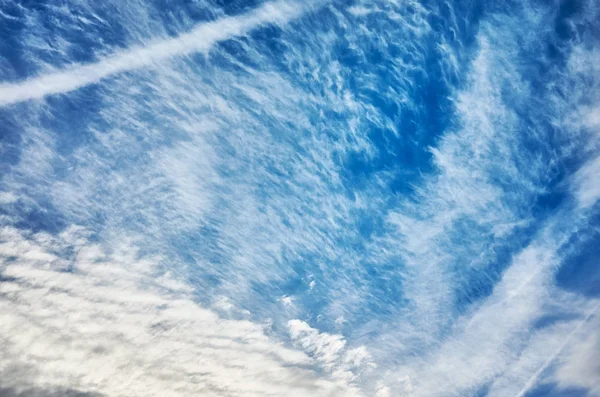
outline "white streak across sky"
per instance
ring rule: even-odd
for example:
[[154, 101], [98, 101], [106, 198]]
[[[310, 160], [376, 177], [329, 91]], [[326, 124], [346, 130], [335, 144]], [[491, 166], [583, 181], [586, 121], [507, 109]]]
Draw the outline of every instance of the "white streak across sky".
[[265, 1], [255, 0], [49, 0], [42, 2], [0, 0], [0, 397], [264, 397], [547, 397], [600, 397], [600, 79], [600, 8], [595, 0], [528, 1], [440, 0]]
[[282, 24], [302, 14], [302, 6], [296, 3], [280, 1], [272, 3], [268, 2], [258, 8], [240, 16], [225, 17], [215, 21], [203, 23], [196, 27], [191, 31], [174, 38], [152, 42], [143, 47], [133, 48], [107, 57], [91, 64], [73, 66], [64, 70], [29, 79], [23, 82], [0, 85], [0, 106], [33, 99], [39, 99], [49, 95], [65, 93], [99, 81], [112, 75], [151, 65], [157, 62], [176, 56], [183, 56], [191, 53], [208, 51], [214, 44], [244, 34], [262, 25], [275, 23]]

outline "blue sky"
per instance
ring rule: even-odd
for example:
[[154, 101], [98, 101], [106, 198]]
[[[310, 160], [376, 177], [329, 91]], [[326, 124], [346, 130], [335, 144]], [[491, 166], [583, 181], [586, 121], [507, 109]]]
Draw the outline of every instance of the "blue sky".
[[319, 1], [229, 1], [203, 0], [105, 1], [69, 0], [36, 2], [0, 0], [0, 335], [0, 396], [51, 395], [120, 396], [516, 396], [600, 396], [599, 273], [600, 125], [600, 6], [594, 1]]

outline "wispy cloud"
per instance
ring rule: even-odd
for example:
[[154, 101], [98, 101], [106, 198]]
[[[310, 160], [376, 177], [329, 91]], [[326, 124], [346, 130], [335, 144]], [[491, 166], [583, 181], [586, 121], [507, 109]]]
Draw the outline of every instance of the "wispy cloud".
[[[96, 63], [48, 72], [53, 64], [39, 57], [46, 71], [28, 81], [0, 86], [0, 102], [6, 105], [64, 92], [56, 101], [32, 101], [1, 109], [0, 115], [20, 139], [0, 141], [0, 150], [15, 157], [1, 164], [2, 241], [0, 249], [0, 394], [165, 395], [415, 396], [518, 395], [547, 384], [599, 393], [593, 358], [596, 298], [566, 290], [556, 283], [556, 271], [598, 233], [592, 216], [598, 211], [597, 103], [593, 45], [569, 43], [560, 49], [564, 62], [549, 61], [537, 47], [554, 23], [553, 9], [527, 3], [508, 12], [486, 13], [471, 26], [458, 15], [460, 4], [428, 8], [416, 1], [363, 1], [349, 8], [333, 2], [310, 14], [296, 2], [266, 3], [248, 14], [222, 17], [158, 42], [138, 38], [154, 36], [147, 4], [128, 1], [129, 15], [118, 16], [135, 39], [125, 38], [124, 51], [113, 54], [109, 45], [95, 53]], [[281, 27], [267, 38], [250, 32], [267, 23]], [[436, 112], [427, 113], [430, 90], [437, 90]], [[85, 17], [93, 24], [109, 24], [90, 12]], [[436, 136], [425, 124], [440, 123]], [[42, 50], [26, 43], [33, 56]], [[131, 13], [145, 15], [132, 22]], [[76, 90], [97, 83], [93, 90]]]
[[0, 84], [0, 106], [4, 106], [27, 100], [43, 98], [48, 95], [64, 93], [75, 90], [83, 86], [94, 83], [113, 75], [147, 66], [175, 56], [183, 56], [191, 53], [207, 51], [217, 42], [248, 33], [249, 31], [262, 25], [275, 23], [282, 24], [302, 14], [303, 7], [296, 3], [280, 1], [273, 3], [268, 2], [246, 14], [238, 16], [227, 17], [211, 22], [204, 23], [189, 32], [174, 38], [151, 43], [143, 47], [129, 49], [120, 53], [108, 56], [96, 63], [85, 65], [73, 66], [65, 70], [33, 78], [24, 82]]

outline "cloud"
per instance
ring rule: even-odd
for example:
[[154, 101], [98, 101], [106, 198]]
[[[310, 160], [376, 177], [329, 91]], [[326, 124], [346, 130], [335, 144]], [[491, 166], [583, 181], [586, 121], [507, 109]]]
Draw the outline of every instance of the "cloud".
[[207, 51], [216, 43], [237, 36], [245, 34], [262, 25], [274, 23], [282, 24], [302, 14], [302, 7], [295, 3], [280, 1], [275, 3], [266, 3], [244, 15], [227, 17], [211, 22], [204, 23], [196, 27], [191, 31], [174, 38], [151, 43], [144, 47], [134, 48], [104, 58], [96, 63], [78, 66], [73, 66], [65, 70], [38, 77], [19, 83], [8, 83], [0, 84], [0, 107], [32, 99], [39, 99], [49, 95], [65, 93], [96, 82], [118, 73], [138, 69], [175, 56], [183, 56], [191, 53]]
[[600, 352], [600, 335], [597, 331], [600, 326], [600, 322], [596, 316], [584, 330], [579, 338], [578, 342], [568, 348], [566, 353], [557, 359], [559, 362], [551, 379], [556, 381], [560, 388], [578, 387], [587, 390], [590, 396], [600, 396], [600, 364], [598, 358], [598, 352]]
[[[357, 391], [343, 382], [319, 376], [311, 369], [315, 364], [314, 360], [267, 337], [263, 328], [248, 321], [223, 319], [192, 301], [189, 287], [157, 269], [158, 259], [138, 254], [133, 246], [115, 241], [110, 251], [90, 242], [84, 229], [71, 228], [56, 236], [40, 233], [29, 233], [6, 227], [1, 230], [0, 256], [3, 281], [0, 285], [1, 340], [0, 345], [0, 377], [4, 388], [18, 394], [23, 390], [34, 388], [49, 390], [72, 388], [83, 393], [117, 396], [188, 396], [194, 394], [240, 396], [304, 396], [308, 394], [319, 396], [341, 396], [358, 395]], [[21, 368], [20, 376], [15, 376], [10, 368]], [[72, 253], [66, 257], [60, 254], [66, 250]]]
[[[477, 51], [473, 58], [465, 86], [455, 93], [456, 129], [447, 132], [432, 149], [435, 171], [425, 177], [416, 188], [416, 196], [402, 202], [388, 217], [387, 253], [394, 251], [406, 266], [402, 271], [403, 297], [409, 302], [387, 323], [367, 324], [360, 332], [365, 333], [386, 327], [368, 347], [380, 367], [382, 362], [398, 363], [383, 379], [388, 388], [410, 396], [518, 395], [537, 385], [556, 362], [566, 340], [572, 345], [586, 344], [577, 330], [598, 301], [560, 290], [555, 284], [555, 272], [569, 260], [569, 252], [578, 251], [587, 242], [577, 243], [577, 239], [596, 233], [589, 217], [597, 202], [596, 139], [581, 123], [568, 125], [559, 119], [585, 114], [596, 97], [581, 98], [580, 93], [594, 93], [587, 89], [589, 69], [549, 83], [577, 87], [575, 96], [562, 97], [550, 90], [546, 105], [533, 110], [529, 107], [538, 94], [532, 87], [536, 79], [522, 70], [518, 63], [525, 33], [506, 14], [491, 15], [480, 25]], [[546, 195], [548, 182], [555, 174], [554, 166], [574, 160], [579, 165], [567, 171], [560, 188], [574, 194], [543, 215], [531, 211], [537, 198]], [[545, 152], [548, 130], [544, 121], [549, 119], [561, 126], [559, 141], [568, 140], [571, 144]], [[527, 31], [544, 26], [544, 14], [525, 8], [523, 17], [532, 19]], [[551, 325], [538, 328], [538, 320], [557, 317]], [[527, 140], [537, 149], [530, 151], [521, 138], [522, 131], [527, 131]], [[410, 380], [407, 388], [397, 380], [404, 375]], [[527, 112], [531, 125], [518, 115]], [[571, 55], [567, 50], [564, 58], [578, 55], [576, 47]], [[504, 250], [511, 251], [507, 258], [497, 254]], [[529, 238], [521, 240], [519, 236], [525, 229]], [[599, 379], [594, 375], [590, 384], [595, 385]], [[571, 386], [586, 387], [580, 382]]]
[[103, 397], [101, 394], [97, 393], [80, 392], [80, 391], [69, 389], [52, 389], [50, 390], [33, 388], [35, 389], [21, 389], [23, 390], [4, 388], [0, 387], [0, 397]]
[[334, 378], [351, 384], [359, 379], [363, 372], [368, 373], [376, 367], [371, 358], [365, 346], [361, 346], [353, 348], [347, 347], [347, 342], [343, 336], [338, 334], [330, 334], [311, 327], [310, 325], [303, 321], [295, 319], [289, 321], [287, 325], [292, 340], [319, 363], [321, 367], [331, 373]]
[[580, 207], [586, 209], [592, 207], [600, 198], [600, 182], [596, 176], [600, 174], [600, 156], [599, 156], [585, 163], [577, 172], [574, 177], [574, 182], [572, 186], [573, 193]]
[[[554, 273], [587, 236], [598, 197], [594, 140], [579, 130], [597, 126], [593, 103], [581, 107], [588, 55], [569, 58], [568, 67], [543, 81], [524, 72], [542, 60], [523, 60], [523, 53], [534, 53], [541, 34], [554, 22], [526, 4], [509, 15], [487, 13], [472, 33], [476, 48], [463, 48], [449, 37], [440, 37], [428, 22], [439, 13], [416, 2], [364, 1], [352, 8], [330, 6], [266, 40], [245, 35], [257, 20], [284, 23], [274, 14], [247, 14], [219, 19], [174, 39], [138, 47], [130, 41], [117, 60], [144, 54], [127, 72], [99, 82], [92, 93], [75, 90], [55, 101], [26, 103], [2, 114], [19, 133], [19, 159], [2, 176], [1, 202], [10, 214], [3, 232], [0, 298], [0, 376], [7, 391], [70, 389], [107, 395], [320, 395], [437, 396], [476, 394], [485, 389], [492, 396], [514, 395], [547, 381], [595, 390], [595, 383], [575, 377], [577, 359], [590, 360], [581, 346], [594, 347], [577, 328], [596, 302], [555, 286]], [[434, 43], [445, 83], [464, 78], [450, 91], [449, 128], [430, 141], [431, 168], [421, 163], [405, 182], [404, 146], [431, 131], [414, 131], [405, 124], [430, 121], [421, 103], [413, 98], [431, 53], [426, 43]], [[33, 96], [74, 88], [120, 71], [102, 54], [98, 63], [78, 68], [83, 77], [61, 72], [41, 75], [59, 77], [56, 88], [31, 87]], [[548, 211], [535, 207], [548, 194], [560, 190], [572, 195]], [[124, 28], [134, 37], [155, 35], [145, 24], [124, 18]], [[551, 186], [560, 169], [587, 152], [579, 171], [566, 168], [559, 188]], [[176, 41], [214, 26], [226, 28], [209, 34], [207, 42]], [[70, 102], [88, 101], [98, 106], [84, 115], [69, 113]], [[381, 170], [362, 170], [387, 155], [402, 165]], [[204, 48], [213, 44], [206, 58], [175, 56]], [[7, 87], [20, 96], [35, 79]], [[391, 194], [391, 183], [399, 179], [412, 188]], [[46, 232], [39, 218], [62, 223]], [[345, 47], [350, 61], [338, 57], [333, 50]], [[449, 30], [460, 35], [462, 22], [453, 21]], [[135, 14], [147, 6], [127, 2]], [[220, 36], [230, 38], [225, 45], [214, 45]], [[148, 53], [167, 45], [176, 44], [165, 52]], [[547, 84], [546, 95], [533, 90]]]
[[[565, 365], [559, 365], [560, 374], [567, 374], [563, 379], [561, 383], [564, 388], [571, 388], [575, 387], [585, 389], [589, 395], [597, 395], [598, 375], [600, 375], [599, 367], [589, 355], [579, 349], [590, 347], [589, 338], [579, 336], [581, 328], [585, 326], [593, 315], [595, 315], [600, 305], [597, 303], [581, 321], [577, 325], [573, 327], [569, 324], [572, 329], [565, 335], [559, 331], [547, 338], [541, 337], [537, 337], [533, 344], [543, 343], [544, 348], [538, 347], [540, 351], [547, 350], [550, 346], [554, 346], [561, 341], [557, 348], [546, 357], [544, 361], [527, 381], [525, 385], [516, 395], [516, 397], [523, 397], [539, 382], [541, 377], [555, 361], [558, 361], [560, 355], [571, 343], [575, 341], [573, 350], [579, 350], [580, 355], [575, 359], [580, 365], [585, 365], [586, 369], [582, 371], [583, 367], [579, 368], [579, 374], [585, 374], [583, 377], [569, 376], [570, 370], [569, 365], [572, 361]], [[534, 362], [537, 360], [531, 360], [526, 351], [520, 358], [515, 366], [522, 370], [519, 365], [523, 361], [530, 360]], [[592, 340], [592, 348], [591, 352], [597, 351]], [[504, 386], [501, 391], [505, 392], [508, 387]], [[527, 350], [532, 350], [530, 345]], [[573, 355], [568, 359], [573, 360]]]

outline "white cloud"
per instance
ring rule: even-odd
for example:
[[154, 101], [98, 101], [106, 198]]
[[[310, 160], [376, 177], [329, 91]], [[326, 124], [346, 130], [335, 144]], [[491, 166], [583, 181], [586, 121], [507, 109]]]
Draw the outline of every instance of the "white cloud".
[[18, 198], [14, 193], [10, 192], [0, 192], [0, 205], [5, 205], [10, 204], [15, 202], [19, 199]]
[[288, 308], [293, 307], [294, 303], [294, 301], [292, 297], [283, 295], [285, 296], [280, 297], [278, 300], [279, 301], [283, 304], [284, 307]]
[[[160, 259], [138, 255], [133, 246], [115, 241], [110, 253], [103, 248], [88, 241], [85, 230], [72, 228], [55, 237], [43, 233], [33, 234], [6, 227], [1, 230], [0, 256], [3, 281], [0, 285], [0, 373], [3, 387], [21, 391], [35, 386], [50, 389], [70, 388], [86, 392], [97, 392], [111, 396], [187, 396], [199, 393], [208, 396], [307, 396], [342, 396], [357, 395], [356, 390], [337, 380], [320, 377], [309, 368], [316, 363], [303, 353], [287, 348], [266, 336], [263, 328], [248, 321], [223, 319], [192, 301], [189, 287], [164, 274], [160, 276], [157, 266]], [[69, 258], [59, 255], [67, 248], [74, 253]], [[8, 373], [17, 369], [23, 373], [9, 378]]]
[[580, 207], [584, 208], [588, 208], [594, 205], [600, 198], [600, 178], [597, 176], [600, 175], [600, 156], [588, 162], [578, 170], [574, 177], [575, 180], [573, 186], [575, 196]]
[[74, 66], [64, 71], [57, 72], [31, 79], [24, 82], [13, 84], [8, 83], [0, 84], [0, 106], [4, 106], [27, 100], [43, 98], [48, 95], [63, 93], [75, 90], [83, 86], [95, 83], [112, 75], [148, 66], [175, 56], [181, 56], [196, 52], [208, 51], [216, 43], [237, 36], [242, 35], [261, 25], [272, 23], [282, 24], [302, 14], [302, 8], [299, 4], [279, 1], [275, 3], [268, 2], [254, 10], [241, 16], [225, 17], [217, 21], [205, 23], [196, 27], [191, 32], [185, 33], [175, 38], [151, 43], [144, 47], [135, 48], [109, 56], [94, 64]]
[[[4, 376], [10, 388], [65, 387], [116, 395], [302, 395], [349, 396], [361, 386], [380, 397], [464, 395], [492, 381], [491, 393], [502, 396], [521, 390], [549, 358], [544, 349], [556, 350], [591, 304], [554, 289], [552, 275], [562, 260], [557, 250], [581, 225], [581, 212], [559, 212], [533, 242], [510, 262], [492, 293], [454, 313], [453, 294], [466, 284], [462, 269], [486, 273], [496, 251], [514, 232], [532, 225], [528, 210], [533, 196], [543, 193], [549, 159], [521, 156], [517, 116], [504, 96], [509, 92], [515, 101], [525, 100], [528, 88], [514, 62], [518, 55], [517, 40], [533, 37], [507, 25], [481, 24], [479, 47], [463, 90], [454, 94], [458, 125], [432, 148], [435, 170], [416, 187], [416, 196], [392, 209], [385, 238], [373, 238], [364, 255], [348, 248], [347, 242], [357, 242], [356, 212], [384, 216], [388, 208], [375, 176], [369, 189], [346, 195], [336, 161], [349, 152], [374, 153], [363, 132], [367, 121], [400, 135], [395, 121], [350, 93], [349, 76], [375, 91], [374, 75], [343, 67], [328, 50], [335, 46], [338, 32], [325, 32], [316, 39], [307, 30], [300, 33], [307, 48], [288, 47], [285, 61], [313, 80], [297, 82], [270, 64], [251, 39], [234, 41], [252, 61], [245, 64], [223, 50], [217, 53], [239, 71], [221, 70], [209, 62], [201, 67], [183, 58], [165, 59], [159, 54], [138, 61], [152, 67], [99, 84], [101, 122], [76, 131], [92, 140], [65, 158], [56, 148], [60, 135], [44, 128], [34, 118], [52, 109], [28, 103], [28, 117], [18, 121], [23, 137], [21, 161], [1, 181], [21, 200], [49, 199], [62, 218], [101, 231], [102, 247], [90, 243], [81, 229], [55, 237], [4, 229], [1, 312], [8, 321], [0, 326], [0, 372], [23, 370], [23, 376]], [[359, 58], [365, 56], [361, 45], [376, 36], [381, 52], [393, 47], [420, 60], [420, 39], [431, 31], [420, 7], [402, 16], [404, 3], [365, 2], [370, 12], [396, 18], [400, 27], [383, 31], [347, 29], [344, 36]], [[251, 285], [269, 286], [297, 275], [289, 262], [314, 257], [319, 289], [309, 277], [312, 296], [323, 291], [324, 311], [318, 317], [351, 334], [328, 334], [288, 315], [302, 313], [302, 295], [284, 296], [275, 310], [251, 292]], [[393, 312], [386, 318], [374, 310], [356, 315], [369, 304], [379, 305], [363, 281], [365, 260], [377, 265], [400, 264], [392, 274], [408, 304], [381, 304]], [[398, 79], [394, 91], [378, 93], [402, 109], [417, 106], [406, 96], [412, 82], [401, 79], [420, 65], [397, 57], [392, 66]], [[580, 169], [570, 186], [584, 209], [597, 201], [595, 161]], [[284, 348], [263, 326], [240, 320], [256, 314], [262, 321], [286, 324], [297, 349]], [[533, 324], [561, 300], [575, 319], [538, 332]], [[588, 359], [576, 338], [560, 383], [595, 386], [573, 376], [577, 356]], [[217, 288], [183, 284], [177, 279], [200, 272], [219, 280]], [[100, 72], [80, 69], [91, 73], [64, 84], [61, 90], [94, 81]], [[201, 293], [222, 318], [196, 304], [191, 295]], [[58, 162], [69, 172], [58, 181], [51, 165]], [[152, 257], [134, 252], [138, 242], [143, 251], [161, 252], [165, 257]], [[340, 26], [355, 23], [331, 9]], [[258, 307], [262, 312], [237, 309], [239, 304]], [[340, 115], [341, 122], [325, 116], [325, 111]], [[137, 237], [106, 249], [130, 234]], [[451, 59], [455, 55], [447, 45], [441, 49]], [[311, 367], [318, 366], [328, 375], [322, 378]], [[499, 187], [496, 178], [502, 176], [509, 187]], [[363, 17], [366, 9], [355, 8], [355, 17]], [[456, 60], [450, 59], [452, 73], [458, 73]], [[48, 94], [53, 88], [44, 88], [32, 95]], [[95, 224], [97, 213], [105, 224]], [[187, 254], [185, 264], [176, 255]]]
[[587, 328], [587, 332], [581, 332], [577, 342], [571, 345], [563, 356], [557, 359], [559, 362], [551, 380], [557, 381], [559, 386], [563, 388], [571, 388], [576, 387], [586, 389], [590, 396], [600, 396], [600, 360], [598, 359], [600, 354], [600, 335], [598, 332], [600, 325], [599, 319], [597, 317], [592, 320]]
[[370, 354], [364, 346], [349, 348], [345, 339], [342, 335], [321, 332], [303, 321], [295, 319], [288, 322], [288, 329], [293, 341], [299, 346], [308, 354], [316, 359], [324, 369], [331, 373], [334, 378], [350, 384], [358, 381], [363, 373], [367, 373], [374, 369], [376, 366], [372, 361]]
[[[507, 17], [501, 15], [482, 24], [478, 38], [479, 50], [473, 61], [465, 89], [455, 94], [459, 129], [445, 135], [432, 151], [437, 170], [416, 186], [417, 198], [404, 203], [388, 217], [395, 234], [389, 238], [389, 250], [398, 254], [408, 266], [404, 272], [402, 292], [409, 301], [412, 309], [400, 310], [392, 325], [380, 324], [364, 326], [365, 333], [379, 326], [387, 326], [388, 332], [377, 336], [378, 341], [368, 346], [378, 362], [399, 362], [393, 373], [385, 376], [386, 385], [396, 392], [414, 396], [454, 396], [473, 395], [486, 388], [490, 396], [515, 395], [538, 384], [538, 373], [561, 347], [568, 335], [576, 335], [571, 341], [572, 346], [584, 342], [573, 332], [597, 301], [561, 291], [555, 284], [554, 274], [567, 258], [564, 249], [586, 226], [586, 213], [598, 200], [595, 156], [573, 175], [569, 175], [562, 184], [575, 193], [580, 205], [570, 209], [570, 203], [561, 206], [548, 216], [528, 244], [512, 255], [511, 261], [498, 271], [494, 245], [510, 244], [511, 235], [531, 225], [530, 210], [520, 206], [545, 193], [544, 184], [552, 174], [555, 161], [563, 161], [576, 153], [597, 153], [597, 140], [582, 130], [581, 123], [561, 127], [562, 138], [574, 143], [559, 153], [551, 153], [546, 160], [527, 152], [518, 138], [522, 125], [515, 111], [520, 101], [526, 101], [532, 95], [525, 75], [514, 62], [522, 45], [519, 28]], [[578, 97], [581, 92], [591, 93], [584, 85], [590, 75], [587, 70], [581, 75], [569, 76], [568, 83], [578, 87], [573, 97], [550, 96], [560, 115], [542, 108], [541, 118], [567, 118], [580, 113], [581, 105], [589, 100]], [[492, 290], [471, 303], [457, 304], [455, 298], [461, 289], [473, 287], [466, 274], [491, 274], [501, 273]], [[538, 331], [536, 322], [546, 316], [559, 316], [565, 312], [575, 318], [557, 320], [557, 324]], [[540, 147], [544, 147], [545, 126], [527, 129], [528, 138], [538, 140]], [[397, 379], [402, 376], [410, 378], [410, 392], [406, 391]], [[545, 24], [539, 13], [535, 13], [532, 24]], [[555, 312], [555, 306], [564, 305], [563, 311]]]

